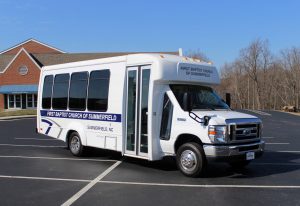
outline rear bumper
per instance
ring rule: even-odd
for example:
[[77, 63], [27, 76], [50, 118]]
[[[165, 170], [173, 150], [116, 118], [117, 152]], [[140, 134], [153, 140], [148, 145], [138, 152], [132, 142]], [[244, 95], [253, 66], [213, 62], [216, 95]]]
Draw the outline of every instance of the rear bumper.
[[222, 161], [229, 162], [246, 160], [246, 153], [250, 152], [254, 152], [255, 154], [255, 159], [261, 156], [263, 156], [262, 155], [264, 151], [265, 143], [264, 141], [260, 141], [255, 143], [239, 145], [230, 145], [226, 146], [222, 145], [223, 146], [215, 145], [203, 145], [203, 147], [206, 157], [208, 161]]

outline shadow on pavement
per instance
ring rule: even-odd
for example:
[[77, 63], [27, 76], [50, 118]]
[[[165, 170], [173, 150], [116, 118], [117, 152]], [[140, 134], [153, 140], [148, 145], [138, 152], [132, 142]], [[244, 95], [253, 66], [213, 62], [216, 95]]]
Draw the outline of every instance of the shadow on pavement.
[[[263, 157], [250, 163], [248, 166], [243, 169], [236, 169], [232, 168], [229, 164], [225, 163], [209, 163], [202, 177], [203, 178], [218, 178], [222, 177], [235, 178], [252, 178], [261, 177], [279, 174], [292, 172], [300, 169], [300, 153], [285, 153], [270, 151], [266, 151]], [[174, 171], [178, 170], [176, 164], [175, 157], [166, 157], [162, 160], [156, 161], [148, 161], [146, 160], [128, 157], [123, 158], [123, 162], [126, 163], [153, 169], [157, 170], [168, 171]], [[106, 150], [94, 148], [89, 148], [84, 157], [93, 158], [103, 158], [113, 160], [121, 160], [122, 158], [121, 153], [113, 151]]]

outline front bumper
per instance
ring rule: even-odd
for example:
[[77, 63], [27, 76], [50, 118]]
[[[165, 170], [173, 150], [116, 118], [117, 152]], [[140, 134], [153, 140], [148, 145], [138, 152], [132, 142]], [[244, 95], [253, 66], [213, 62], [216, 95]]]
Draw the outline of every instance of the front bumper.
[[203, 147], [206, 157], [208, 161], [224, 161], [229, 162], [246, 160], [246, 154], [249, 152], [254, 152], [255, 154], [255, 159], [259, 157], [263, 154], [265, 145], [265, 142], [261, 140], [261, 141], [253, 143], [248, 144], [236, 145], [203, 145]]

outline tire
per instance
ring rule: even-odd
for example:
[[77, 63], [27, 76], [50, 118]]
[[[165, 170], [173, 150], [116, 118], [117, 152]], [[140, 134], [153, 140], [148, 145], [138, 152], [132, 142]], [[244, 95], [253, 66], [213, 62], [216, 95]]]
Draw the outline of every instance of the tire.
[[206, 160], [205, 155], [203, 149], [199, 144], [192, 142], [190, 143], [186, 143], [180, 146], [178, 150], [177, 149], [176, 160], [177, 166], [180, 171], [186, 176], [191, 177], [195, 177], [200, 176], [203, 172], [206, 166]]
[[235, 162], [228, 163], [235, 169], [242, 169], [246, 167], [246, 166], [250, 164], [251, 161], [247, 160], [244, 160]]
[[80, 137], [78, 133], [77, 132], [73, 132], [73, 134], [72, 132], [69, 138], [68, 144], [70, 151], [72, 154], [73, 155], [78, 157], [83, 156], [84, 152], [84, 146], [82, 145]]

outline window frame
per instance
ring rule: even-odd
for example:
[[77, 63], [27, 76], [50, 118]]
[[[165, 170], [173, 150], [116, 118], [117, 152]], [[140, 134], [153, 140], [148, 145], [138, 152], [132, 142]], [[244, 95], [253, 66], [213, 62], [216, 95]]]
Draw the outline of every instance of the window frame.
[[[68, 110], [68, 103], [69, 97], [70, 81], [70, 75], [71, 77], [70, 73], [59, 73], [61, 74], [57, 74], [54, 76], [52, 88], [51, 106], [52, 109], [55, 110]], [[60, 75], [68, 75], [68, 84], [67, 95], [66, 100], [67, 98], [66, 107], [64, 108], [58, 108], [53, 106], [54, 98], [54, 92], [55, 80], [57, 76], [59, 76]]]
[[[88, 111], [99, 112], [107, 112], [109, 103], [109, 99], [110, 85], [110, 81], [111, 73], [110, 69], [103, 69], [99, 70], [93, 70], [89, 72], [88, 84], [87, 95], [86, 101], [87, 99], [86, 107]], [[106, 101], [107, 99], [106, 108], [104, 109], [90, 109], [89, 105], [89, 101], [90, 97], [89, 99], [90, 93], [91, 77], [93, 72], [102, 72], [104, 71], [108, 71], [108, 78], [107, 93], [107, 97]], [[102, 78], [100, 79], [104, 79], [106, 78]]]
[[[87, 107], [88, 99], [88, 91], [89, 83], [90, 73], [87, 71], [79, 71], [81, 72], [77, 72], [71, 73], [69, 80], [68, 98], [67, 108], [72, 111], [86, 111]], [[72, 80], [72, 76], [75, 74], [79, 74], [80, 73], [85, 73], [87, 78], [86, 81], [85, 97], [84, 100], [85, 104], [83, 109], [75, 108], [71, 108], [70, 105], [70, 96]]]
[[[52, 74], [50, 75], [45, 75], [43, 81], [43, 88], [41, 98], [42, 99], [41, 104], [41, 108], [44, 109], [52, 109], [52, 99], [53, 93], [54, 77], [56, 75], [52, 75]], [[52, 78], [51, 92], [50, 99], [50, 107], [44, 107], [43, 105], [44, 93], [45, 81], [46, 77], [48, 77], [51, 76]]]

